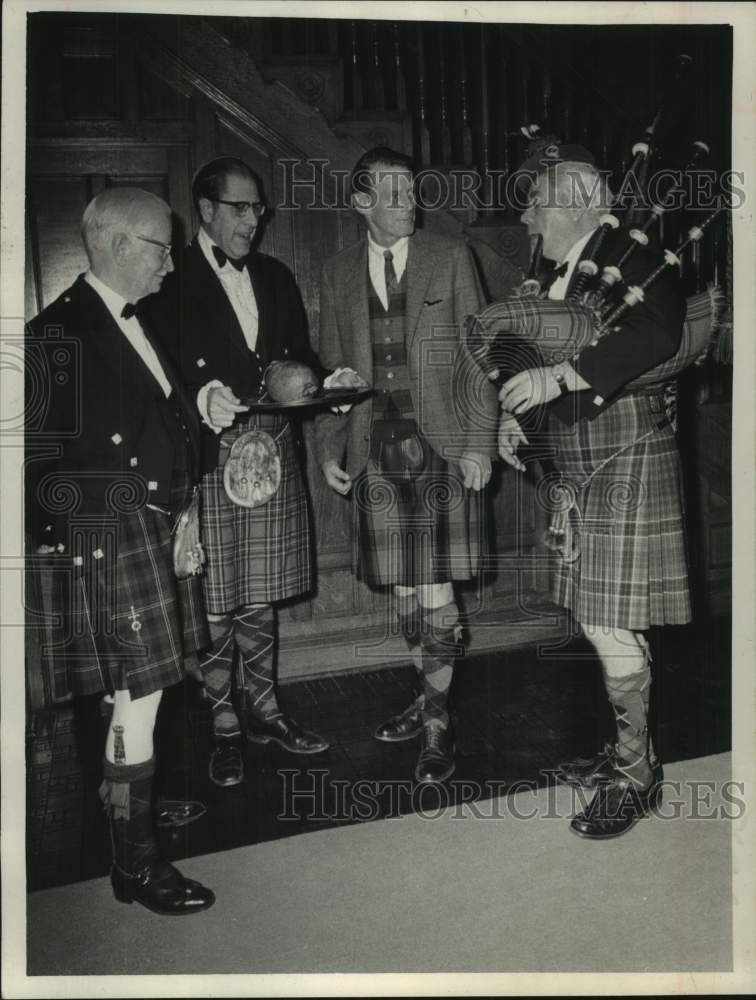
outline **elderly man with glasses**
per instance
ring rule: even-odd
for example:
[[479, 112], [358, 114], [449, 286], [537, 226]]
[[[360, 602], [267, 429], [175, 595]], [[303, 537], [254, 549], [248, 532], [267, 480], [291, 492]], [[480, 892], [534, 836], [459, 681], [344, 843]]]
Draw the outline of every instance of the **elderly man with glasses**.
[[81, 226], [90, 269], [30, 323], [27, 344], [27, 530], [37, 554], [47, 556], [67, 581], [65, 604], [58, 610], [68, 636], [63, 652], [73, 695], [82, 696], [106, 692], [110, 708], [100, 795], [109, 818], [113, 857], [111, 880], [116, 900], [138, 903], [161, 915], [201, 912], [214, 902], [213, 892], [184, 876], [160, 857], [154, 825], [166, 825], [152, 804], [156, 764], [153, 733], [163, 690], [185, 678], [185, 657], [209, 643], [199, 580], [200, 549], [194, 548], [195, 561], [182, 566], [174, 542], [189, 521], [199, 468], [199, 420], [141, 308], [173, 269], [170, 253], [171, 217], [169, 206], [154, 194], [134, 187], [104, 189], [85, 209]]
[[[155, 309], [172, 313], [176, 357], [203, 421], [202, 464], [202, 529], [207, 558], [205, 595], [213, 644], [200, 660], [212, 705], [216, 746], [210, 760], [210, 779], [221, 788], [239, 785], [243, 779], [242, 733], [236, 708], [244, 705], [245, 737], [254, 743], [274, 742], [293, 754], [312, 754], [328, 749], [328, 741], [304, 729], [280, 710], [273, 673], [276, 630], [273, 604], [300, 595], [311, 588], [311, 552], [307, 499], [291, 426], [281, 413], [251, 413], [241, 400], [261, 394], [265, 370], [272, 361], [296, 361], [307, 365], [321, 377], [327, 375], [310, 345], [304, 308], [293, 275], [281, 262], [252, 249], [265, 208], [259, 176], [242, 160], [224, 156], [202, 166], [193, 179], [192, 194], [200, 225], [196, 236], [177, 261], [177, 272], [155, 300]], [[234, 443], [248, 430], [263, 431], [273, 439], [281, 465], [280, 486], [264, 505], [252, 507], [236, 505], [224, 492], [224, 467]], [[237, 662], [240, 692], [234, 705], [233, 678]]]

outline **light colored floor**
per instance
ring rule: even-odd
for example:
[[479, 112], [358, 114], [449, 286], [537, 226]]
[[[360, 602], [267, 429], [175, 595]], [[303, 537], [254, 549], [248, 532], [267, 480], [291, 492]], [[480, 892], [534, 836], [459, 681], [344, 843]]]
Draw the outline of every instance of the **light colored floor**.
[[690, 818], [690, 782], [712, 781], [708, 812], [723, 805], [722, 786], [730, 777], [730, 756], [721, 755], [668, 766], [667, 779], [682, 785], [667, 789], [664, 812], [671, 817], [679, 798], [685, 818], [649, 817], [624, 837], [601, 843], [583, 841], [567, 829], [572, 790], [564, 788], [520, 792], [515, 797], [449, 809], [436, 817], [432, 795], [423, 800], [428, 813], [319, 831], [183, 862], [180, 870], [214, 888], [218, 902], [205, 914], [179, 919], [159, 917], [138, 906], [115, 903], [106, 879], [31, 894], [28, 898], [28, 975], [397, 972], [621, 972], [731, 969], [731, 822], [721, 818]]

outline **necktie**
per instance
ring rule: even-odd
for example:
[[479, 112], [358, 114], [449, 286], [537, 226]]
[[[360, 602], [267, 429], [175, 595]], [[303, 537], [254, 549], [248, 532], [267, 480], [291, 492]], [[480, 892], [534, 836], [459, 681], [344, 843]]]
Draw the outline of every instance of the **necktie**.
[[121, 317], [127, 320], [135, 316], [136, 314], [136, 308], [134, 304], [130, 303], [126, 303], [123, 308], [121, 313]]
[[390, 295], [398, 289], [398, 282], [393, 263], [393, 253], [389, 250], [384, 250], [384, 261], [385, 259], [384, 271], [387, 294]]
[[212, 251], [219, 268], [223, 268], [227, 261], [238, 271], [241, 272], [246, 264], [246, 258], [235, 259], [228, 257], [224, 251], [217, 246], [213, 245], [212, 247]]

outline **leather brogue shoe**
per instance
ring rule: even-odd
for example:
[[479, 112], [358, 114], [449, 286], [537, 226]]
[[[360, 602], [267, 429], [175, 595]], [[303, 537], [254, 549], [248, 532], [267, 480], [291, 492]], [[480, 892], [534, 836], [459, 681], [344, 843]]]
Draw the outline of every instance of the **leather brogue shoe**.
[[422, 747], [414, 773], [415, 780], [421, 784], [439, 783], [445, 781], [455, 770], [453, 739], [449, 728], [436, 721], [432, 720], [423, 725], [423, 740]]
[[599, 840], [614, 838], [625, 834], [641, 819], [656, 810], [661, 801], [662, 787], [656, 771], [648, 788], [641, 788], [620, 772], [616, 772], [613, 780], [609, 783], [598, 786], [595, 794], [588, 807], [572, 819], [570, 829], [577, 835], [588, 839]]
[[137, 873], [129, 874], [114, 865], [111, 870], [111, 883], [116, 900], [126, 903], [137, 902], [154, 912], [163, 915], [183, 915], [199, 912], [212, 906], [215, 900], [214, 892], [199, 883], [183, 877], [180, 872], [169, 863], [158, 860], [149, 864]]
[[296, 754], [315, 754], [328, 749], [330, 744], [321, 736], [303, 729], [292, 719], [282, 715], [275, 718], [263, 721], [253, 717], [249, 718], [246, 736], [253, 743], [266, 744], [273, 741], [289, 752]]
[[160, 828], [175, 828], [182, 827], [197, 820], [206, 813], [206, 806], [198, 801], [193, 801], [161, 799], [156, 803], [155, 814], [156, 826]]
[[593, 788], [612, 781], [614, 777], [614, 746], [607, 742], [602, 751], [591, 757], [577, 757], [571, 761], [561, 763], [556, 767], [555, 777], [559, 782], [578, 787]]
[[244, 771], [241, 744], [238, 739], [219, 739], [211, 756], [209, 764], [209, 777], [214, 784], [220, 787], [230, 787], [238, 785], [243, 781]]
[[[559, 782], [577, 787], [594, 788], [613, 782], [616, 773], [615, 768], [617, 757], [617, 746], [607, 742], [602, 751], [592, 757], [577, 757], [571, 761], [561, 763], [556, 767], [555, 776]], [[654, 772], [654, 780], [663, 781], [663, 769], [658, 759], [654, 755], [651, 760], [651, 766]]]
[[378, 726], [374, 732], [374, 738], [381, 741], [390, 743], [407, 741], [415, 738], [422, 732], [423, 728], [421, 705], [419, 701], [415, 700], [402, 712], [392, 717]]

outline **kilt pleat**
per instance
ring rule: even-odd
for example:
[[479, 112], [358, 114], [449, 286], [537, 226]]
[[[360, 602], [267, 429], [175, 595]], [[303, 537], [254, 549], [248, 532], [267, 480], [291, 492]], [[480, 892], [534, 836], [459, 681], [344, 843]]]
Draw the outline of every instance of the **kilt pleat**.
[[280, 417], [264, 414], [246, 420], [223, 434], [221, 455], [226, 454], [237, 437], [246, 430], [257, 428], [269, 433], [278, 445], [281, 461], [281, 482], [278, 490], [265, 505], [257, 508], [245, 508], [233, 503], [223, 490], [223, 464], [202, 478], [202, 538], [207, 558], [206, 571], [203, 577], [205, 604], [210, 614], [225, 614], [245, 604], [275, 602], [307, 592], [312, 584], [311, 547], [307, 496], [290, 426]]
[[209, 644], [200, 577], [177, 581], [173, 569], [171, 521], [167, 514], [147, 508], [131, 513], [121, 513], [115, 530], [90, 536], [86, 552], [81, 552], [81, 565], [73, 565], [63, 616], [68, 625], [68, 637], [54, 656], [60, 655], [66, 663], [70, 688], [76, 696], [127, 687], [134, 699], [179, 682], [185, 677], [184, 656]]
[[552, 420], [551, 441], [557, 447], [556, 465], [576, 490], [576, 515], [572, 524], [578, 537], [579, 557], [572, 562], [554, 556], [552, 586], [555, 601], [570, 609], [579, 623], [642, 630], [654, 625], [686, 623], [691, 618], [683, 519], [683, 503], [679, 458], [673, 429], [665, 422], [660, 395], [634, 395], [620, 398], [593, 421], [580, 421], [571, 428]]
[[376, 586], [398, 585], [410, 587], [472, 578], [477, 574], [485, 542], [482, 493], [464, 489], [460, 475], [429, 448], [431, 455], [429, 467], [409, 482], [401, 477], [381, 474], [372, 459], [355, 482], [353, 508], [356, 521], [353, 537], [357, 542], [353, 562], [359, 579]]

